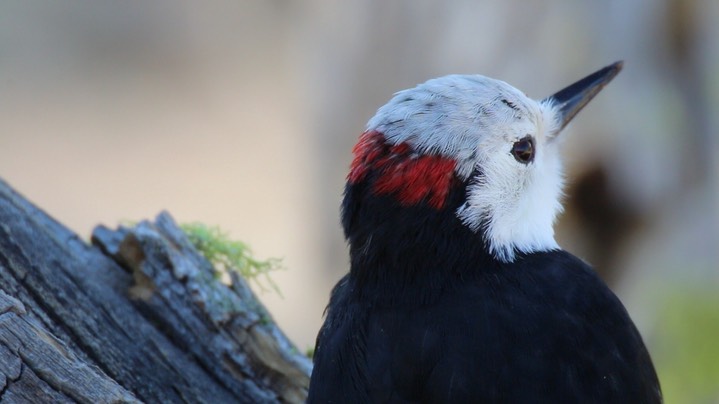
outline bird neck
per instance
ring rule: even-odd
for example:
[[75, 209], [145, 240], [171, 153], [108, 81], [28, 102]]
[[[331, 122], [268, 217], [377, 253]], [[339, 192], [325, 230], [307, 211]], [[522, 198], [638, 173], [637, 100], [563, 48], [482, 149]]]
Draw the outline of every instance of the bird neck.
[[355, 284], [356, 291], [364, 298], [379, 298], [397, 301], [431, 300], [468, 277], [476, 276], [480, 273], [497, 269], [500, 263], [490, 255], [480, 232], [474, 232], [462, 223], [455, 212], [465, 199], [466, 185], [459, 183], [451, 189], [445, 205], [439, 209], [427, 203], [404, 205], [392, 196], [373, 193], [364, 182], [347, 184], [342, 211], [342, 219], [346, 237], [349, 243], [351, 264], [350, 277]]

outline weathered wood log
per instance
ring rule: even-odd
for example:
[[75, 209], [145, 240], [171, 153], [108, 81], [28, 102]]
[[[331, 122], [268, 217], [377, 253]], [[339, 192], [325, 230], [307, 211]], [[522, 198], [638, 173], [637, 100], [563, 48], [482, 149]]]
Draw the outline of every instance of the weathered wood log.
[[0, 402], [189, 402], [196, 403], [244, 402], [304, 402], [309, 381], [310, 361], [296, 349], [275, 324], [243, 279], [233, 274], [231, 286], [219, 282], [210, 263], [197, 251], [167, 213], [160, 214], [154, 222], [145, 221], [131, 228], [113, 230], [100, 226], [94, 230], [91, 246], [29, 202], [0, 180]]

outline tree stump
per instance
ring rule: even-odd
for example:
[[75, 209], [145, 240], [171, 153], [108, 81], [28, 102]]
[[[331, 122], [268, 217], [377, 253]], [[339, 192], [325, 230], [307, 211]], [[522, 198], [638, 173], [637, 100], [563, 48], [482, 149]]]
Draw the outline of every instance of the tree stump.
[[161, 213], [154, 222], [144, 221], [133, 227], [113, 230], [100, 226], [94, 230], [90, 245], [33, 205], [0, 180], [0, 402], [82, 402], [86, 403], [125, 402], [251, 403], [304, 402], [309, 384], [310, 360], [298, 351], [277, 326], [243, 279], [233, 273], [230, 286], [219, 281], [212, 266], [193, 246], [167, 213]]

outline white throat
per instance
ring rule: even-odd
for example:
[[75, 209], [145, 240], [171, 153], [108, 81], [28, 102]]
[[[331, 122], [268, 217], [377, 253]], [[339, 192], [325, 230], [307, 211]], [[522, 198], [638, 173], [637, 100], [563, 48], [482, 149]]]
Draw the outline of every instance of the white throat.
[[482, 231], [490, 253], [503, 262], [514, 262], [517, 252], [530, 253], [560, 249], [555, 239], [553, 226], [556, 216], [562, 209], [560, 199], [563, 182], [561, 171], [561, 161], [557, 158], [541, 160], [537, 158], [535, 169], [526, 173], [525, 181], [518, 183], [507, 182], [501, 172], [505, 168], [497, 165], [485, 166], [483, 174], [468, 186], [466, 202], [457, 211], [458, 217], [475, 232]]

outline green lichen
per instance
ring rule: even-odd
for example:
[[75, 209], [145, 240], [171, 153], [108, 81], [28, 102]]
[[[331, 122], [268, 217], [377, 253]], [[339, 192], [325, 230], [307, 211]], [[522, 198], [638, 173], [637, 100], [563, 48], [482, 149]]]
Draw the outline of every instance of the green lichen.
[[215, 276], [219, 278], [225, 272], [236, 272], [249, 281], [254, 282], [262, 291], [273, 290], [281, 296], [281, 292], [270, 276], [270, 272], [281, 269], [281, 263], [279, 259], [272, 258], [265, 260], [261, 260], [254, 258], [250, 249], [245, 243], [231, 239], [226, 232], [217, 227], [195, 222], [180, 225], [181, 229], [185, 232], [191, 242], [213, 265], [215, 269]]

